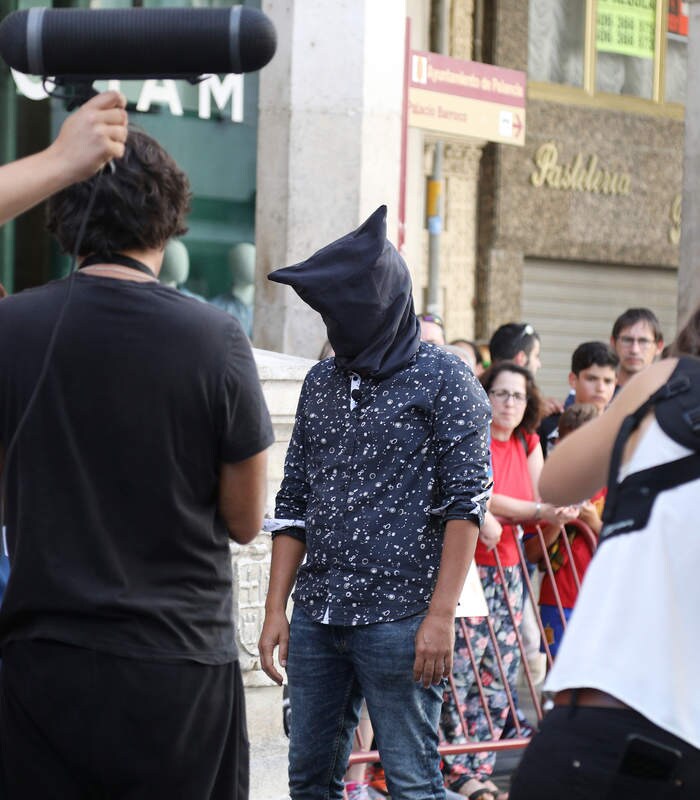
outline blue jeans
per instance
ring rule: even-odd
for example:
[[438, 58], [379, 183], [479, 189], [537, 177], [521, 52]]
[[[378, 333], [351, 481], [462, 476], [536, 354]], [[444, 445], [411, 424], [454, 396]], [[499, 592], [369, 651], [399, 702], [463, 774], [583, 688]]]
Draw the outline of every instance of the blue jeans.
[[366, 701], [392, 800], [442, 800], [445, 796], [439, 765], [437, 728], [442, 703], [443, 685], [426, 688], [413, 680], [416, 631], [425, 617], [424, 613], [396, 621], [362, 626], [333, 626], [313, 622], [300, 607], [295, 607], [292, 617], [287, 669], [291, 710], [291, 729], [289, 755], [290, 793], [292, 800], [342, 800], [343, 780], [363, 697]]

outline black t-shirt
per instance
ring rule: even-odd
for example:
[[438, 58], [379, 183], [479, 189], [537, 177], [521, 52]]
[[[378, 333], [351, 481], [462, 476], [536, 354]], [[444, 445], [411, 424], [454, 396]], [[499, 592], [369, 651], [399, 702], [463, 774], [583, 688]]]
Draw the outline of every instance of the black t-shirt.
[[[228, 534], [217, 510], [220, 464], [245, 459], [265, 449], [274, 438], [248, 340], [235, 318], [161, 285], [77, 274], [45, 380], [18, 439], [8, 472], [6, 527], [12, 569], [0, 613], [0, 644], [23, 638], [51, 639], [129, 657], [167, 661], [191, 660], [209, 664], [225, 663], [236, 658], [233, 630], [232, 577]], [[6, 449], [37, 382], [51, 332], [70, 283], [63, 279], [0, 302], [0, 439]]]

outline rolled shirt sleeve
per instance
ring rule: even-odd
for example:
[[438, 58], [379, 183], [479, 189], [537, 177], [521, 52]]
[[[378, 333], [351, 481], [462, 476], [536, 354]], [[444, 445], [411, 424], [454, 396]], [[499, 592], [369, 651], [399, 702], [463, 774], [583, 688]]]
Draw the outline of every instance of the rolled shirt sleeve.
[[306, 517], [307, 506], [310, 490], [306, 468], [305, 415], [306, 400], [308, 393], [308, 376], [303, 385], [297, 407], [295, 421], [285, 460], [283, 481], [276, 497], [275, 510], [275, 519], [268, 526], [273, 537], [281, 533], [292, 536], [304, 542], [306, 541], [304, 521]]
[[490, 431], [491, 411], [489, 402], [485, 392], [472, 372], [457, 358], [450, 360], [451, 369], [445, 371], [439, 394], [435, 401], [434, 442], [437, 458], [438, 486], [439, 500], [431, 509], [432, 514], [440, 515], [444, 521], [455, 519], [470, 520], [480, 527], [482, 525], [487, 502], [492, 490], [492, 474], [490, 452]]

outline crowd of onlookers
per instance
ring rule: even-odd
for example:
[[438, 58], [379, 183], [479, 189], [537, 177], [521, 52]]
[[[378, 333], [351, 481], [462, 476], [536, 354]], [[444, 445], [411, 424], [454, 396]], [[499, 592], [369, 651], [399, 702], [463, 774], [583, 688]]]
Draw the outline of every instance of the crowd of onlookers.
[[[600, 533], [606, 488], [574, 506], [557, 507], [539, 500], [538, 481], [545, 459], [560, 439], [603, 412], [624, 384], [660, 356], [664, 345], [658, 318], [649, 308], [632, 308], [624, 312], [613, 324], [609, 341], [584, 341], [572, 352], [568, 395], [563, 398], [542, 398], [535, 379], [545, 357], [537, 331], [528, 323], [509, 323], [498, 327], [487, 344], [459, 338], [447, 343], [442, 320], [437, 314], [419, 314], [422, 339], [456, 354], [479, 378], [492, 406], [491, 449], [493, 476], [493, 492], [474, 558], [488, 608], [492, 636], [486, 617], [466, 617], [466, 627], [456, 620], [453, 682], [456, 692], [446, 691], [441, 719], [442, 734], [450, 745], [466, 742], [461, 720], [465, 720], [470, 741], [532, 735], [533, 729], [517, 707], [517, 684], [521, 666], [520, 637], [534, 681], [540, 683], [546, 670], [545, 650], [555, 657], [578, 593], [578, 583], [592, 557], [591, 541]], [[506, 797], [492, 781], [496, 752], [486, 751], [445, 757], [443, 768], [447, 788], [476, 800], [499, 800]], [[524, 531], [522, 545], [532, 573], [540, 573], [538, 605], [546, 642], [540, 642], [540, 629], [532, 613], [527, 615], [519, 539]], [[347, 779], [350, 800], [367, 796], [365, 765], [357, 765]], [[507, 694], [514, 698], [518, 721], [514, 720]], [[480, 681], [476, 681], [473, 664], [477, 665]], [[488, 708], [488, 717], [483, 706], [482, 693]], [[364, 722], [364, 740], [370, 735]]]

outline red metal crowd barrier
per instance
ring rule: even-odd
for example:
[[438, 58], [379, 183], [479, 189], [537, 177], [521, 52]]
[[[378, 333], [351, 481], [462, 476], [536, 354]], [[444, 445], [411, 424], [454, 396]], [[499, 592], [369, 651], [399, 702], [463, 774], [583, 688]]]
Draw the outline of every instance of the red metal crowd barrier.
[[[475, 741], [470, 739], [469, 722], [462, 713], [454, 677], [450, 676], [448, 682], [454, 705], [458, 712], [461, 731], [460, 742], [449, 744], [441, 733], [440, 753], [445, 756], [486, 751], [500, 751], [524, 748], [530, 740], [524, 736], [491, 619], [485, 618], [502, 685], [505, 691], [516, 734], [513, 738], [501, 739], [497, 733], [490, 712], [471, 638], [470, 626], [464, 617], [459, 620], [482, 710], [485, 716], [491, 738]], [[526, 559], [522, 541], [523, 523], [510, 520], [498, 520], [504, 525], [510, 525], [517, 536], [519, 560], [528, 602], [533, 610], [549, 669], [553, 661], [529, 570], [533, 567]], [[513, 626], [520, 655], [523, 674], [538, 721], [542, 718], [543, 712], [539, 694], [528, 661], [520, 626], [516, 624], [516, 611], [512, 606], [508, 593], [504, 591], [504, 597]], [[362, 741], [360, 736], [356, 733], [356, 742], [349, 764], [380, 761], [380, 754], [375, 750], [370, 750], [371, 743]], [[577, 589], [580, 589], [581, 578], [576, 567], [569, 538], [563, 525], [557, 538], [568, 557], [560, 569], [571, 569]], [[562, 626], [566, 629], [566, 617], [557, 586], [557, 582], [549, 558], [543, 558], [541, 563], [551, 583]], [[573, 520], [566, 525], [583, 537], [592, 554], [596, 550], [597, 538], [588, 525], [579, 520]], [[503, 566], [497, 550], [494, 550], [497, 574], [503, 586], [507, 585]], [[548, 551], [542, 529], [538, 524], [535, 529], [543, 554]]]

